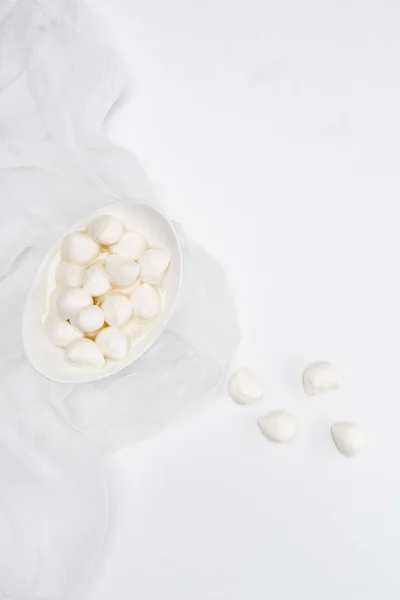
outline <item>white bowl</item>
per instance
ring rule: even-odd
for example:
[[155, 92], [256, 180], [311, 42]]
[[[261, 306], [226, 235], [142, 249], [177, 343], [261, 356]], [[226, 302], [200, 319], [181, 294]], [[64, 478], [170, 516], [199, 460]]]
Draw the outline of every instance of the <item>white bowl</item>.
[[143, 233], [149, 240], [152, 245], [168, 251], [171, 257], [171, 262], [161, 288], [163, 299], [163, 310], [159, 317], [151, 323], [142, 327], [137, 327], [137, 337], [126, 359], [122, 361], [107, 361], [105, 366], [100, 370], [89, 370], [76, 367], [66, 362], [64, 356], [65, 350], [54, 346], [47, 337], [44, 325], [44, 320], [49, 309], [49, 295], [56, 286], [54, 274], [60, 255], [61, 238], [51, 247], [38, 270], [28, 294], [23, 315], [23, 342], [26, 355], [34, 368], [49, 379], [60, 382], [77, 383], [98, 380], [116, 373], [130, 364], [143, 354], [156, 340], [166, 325], [173, 311], [180, 289], [182, 277], [182, 256], [180, 244], [173, 226], [166, 217], [153, 207], [130, 200], [123, 200], [107, 205], [83, 218], [72, 227], [71, 232], [88, 227], [92, 220], [99, 215], [104, 214], [115, 216], [131, 227]]

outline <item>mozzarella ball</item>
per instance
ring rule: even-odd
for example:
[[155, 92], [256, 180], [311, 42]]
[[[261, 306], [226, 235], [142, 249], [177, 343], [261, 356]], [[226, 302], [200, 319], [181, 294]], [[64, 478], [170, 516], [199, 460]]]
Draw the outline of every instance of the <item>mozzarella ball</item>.
[[62, 261], [56, 266], [55, 276], [56, 282], [58, 286], [63, 287], [81, 287], [83, 279], [84, 271], [83, 267], [79, 265]]
[[86, 269], [83, 279], [83, 289], [93, 297], [97, 297], [101, 296], [105, 294], [109, 291], [111, 284], [108, 276], [103, 266], [101, 265], [95, 264]]
[[125, 334], [121, 330], [114, 327], [109, 327], [101, 330], [96, 337], [96, 342], [104, 355], [108, 358], [116, 360], [123, 360], [128, 355], [128, 340]]
[[110, 251], [115, 254], [128, 258], [136, 260], [146, 249], [148, 245], [147, 241], [144, 235], [139, 232], [135, 231], [127, 231], [122, 234], [121, 239], [115, 244], [111, 246]]
[[85, 234], [80, 232], [72, 232], [65, 237], [62, 244], [62, 249], [61, 249], [63, 257], [69, 262], [84, 266], [88, 265], [96, 259], [99, 253], [100, 249], [99, 245], [95, 241]]
[[283, 443], [289, 442], [293, 438], [297, 431], [298, 427], [298, 420], [295, 416], [284, 411], [274, 411], [263, 416], [258, 419], [258, 425], [263, 434], [272, 441]]
[[111, 282], [117, 285], [126, 286], [135, 282], [139, 274], [140, 268], [137, 263], [123, 257], [115, 255], [108, 255], [105, 259], [105, 267]]
[[86, 291], [81, 288], [66, 288], [60, 292], [57, 302], [57, 306], [59, 315], [62, 319], [67, 320], [72, 318], [82, 309], [93, 304], [93, 299]]
[[66, 361], [75, 366], [94, 369], [101, 369], [105, 363], [104, 357], [98, 345], [93, 341], [85, 338], [81, 338], [72, 342], [66, 347], [65, 356]]
[[67, 346], [71, 342], [82, 337], [82, 333], [70, 325], [70, 323], [59, 318], [54, 318], [47, 322], [46, 327], [47, 336], [52, 343], [56, 346], [63, 348]]
[[170, 258], [169, 254], [162, 250], [158, 249], [147, 249], [140, 257], [138, 262], [141, 268], [140, 276], [143, 282], [154, 284], [158, 284], [162, 282], [167, 268], [170, 262]]
[[251, 370], [245, 367], [239, 369], [231, 379], [229, 385], [229, 391], [232, 398], [234, 400], [239, 404], [246, 405], [254, 403], [258, 401], [262, 398], [263, 394], [262, 390], [257, 380]]
[[119, 327], [128, 322], [132, 314], [132, 306], [129, 300], [126, 296], [115, 294], [106, 297], [102, 304], [102, 308], [104, 315], [105, 322], [114, 327]]
[[71, 320], [71, 325], [77, 329], [84, 332], [92, 332], [97, 330], [101, 328], [104, 324], [104, 315], [102, 309], [96, 305], [91, 305], [93, 306], [88, 306], [79, 311]]
[[144, 320], [153, 318], [160, 313], [161, 307], [161, 299], [157, 290], [153, 287], [143, 282], [131, 295], [131, 300], [134, 316], [140, 319], [144, 319]]
[[366, 437], [365, 433], [361, 427], [354, 423], [348, 422], [338, 422], [332, 426], [331, 431], [332, 437], [337, 448], [340, 453], [348, 457], [354, 457], [363, 451], [366, 444]]
[[93, 221], [90, 227], [90, 232], [94, 240], [103, 245], [115, 244], [121, 238], [123, 231], [123, 224], [117, 219], [108, 215], [102, 215]]
[[341, 375], [338, 369], [333, 365], [328, 362], [316, 362], [309, 365], [305, 370], [303, 374], [303, 383], [305, 391], [309, 395], [315, 395], [339, 388], [341, 384]]

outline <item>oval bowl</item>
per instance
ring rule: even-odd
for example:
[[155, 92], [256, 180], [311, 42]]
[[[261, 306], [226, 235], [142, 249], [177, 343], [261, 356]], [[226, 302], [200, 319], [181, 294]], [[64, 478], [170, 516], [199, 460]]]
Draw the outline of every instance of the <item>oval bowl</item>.
[[[81, 219], [52, 246], [39, 267], [28, 293], [24, 309], [22, 329], [24, 349], [28, 359], [36, 370], [53, 381], [68, 383], [79, 383], [95, 381], [117, 373], [132, 363], [151, 347], [162, 332], [171, 316], [179, 294], [182, 278], [182, 254], [179, 240], [172, 224], [161, 212], [151, 206], [130, 200], [123, 200], [106, 205]], [[117, 217], [127, 225], [143, 233], [149, 240], [152, 245], [168, 251], [171, 257], [171, 262], [162, 285], [163, 309], [160, 315], [151, 323], [142, 327], [138, 326], [139, 333], [126, 359], [122, 361], [107, 361], [102, 370], [92, 370], [76, 367], [66, 362], [64, 356], [64, 349], [54, 346], [47, 337], [43, 320], [48, 309], [49, 296], [55, 287], [54, 271], [59, 260], [61, 243], [67, 233], [88, 227], [92, 220], [102, 214], [107, 214]]]

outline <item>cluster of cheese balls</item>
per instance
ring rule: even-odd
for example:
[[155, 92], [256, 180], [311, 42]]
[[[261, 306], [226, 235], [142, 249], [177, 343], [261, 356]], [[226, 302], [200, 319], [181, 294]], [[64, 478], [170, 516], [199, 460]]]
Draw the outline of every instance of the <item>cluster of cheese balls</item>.
[[[335, 390], [341, 386], [341, 376], [338, 368], [326, 361], [319, 361], [309, 365], [303, 372], [303, 384], [305, 392], [310, 396], [317, 395]], [[281, 410], [270, 412], [258, 418], [258, 424], [261, 431], [268, 439], [274, 442], [287, 443], [297, 434], [299, 420], [296, 416]], [[353, 422], [345, 421], [340, 421], [333, 424], [331, 428], [331, 434], [336, 447], [340, 453], [348, 457], [354, 457], [362, 452], [366, 444], [366, 435], [362, 427]], [[239, 404], [246, 405], [262, 400], [263, 392], [255, 376], [250, 369], [243, 367], [236, 372], [229, 383], [229, 391], [233, 399]]]
[[56, 269], [55, 276], [58, 290], [57, 301], [57, 316], [51, 315], [47, 323], [47, 334], [52, 344], [65, 349], [65, 360], [73, 365], [85, 368], [100, 369], [105, 365], [105, 359], [122, 360], [128, 356], [129, 348], [128, 327], [130, 323], [147, 324], [161, 312], [161, 297], [159, 288], [170, 262], [170, 255], [163, 250], [149, 246], [149, 242], [141, 232], [126, 229], [121, 221], [113, 216], [103, 215], [94, 220], [87, 230], [69, 233], [63, 240], [61, 248], [61, 259]]

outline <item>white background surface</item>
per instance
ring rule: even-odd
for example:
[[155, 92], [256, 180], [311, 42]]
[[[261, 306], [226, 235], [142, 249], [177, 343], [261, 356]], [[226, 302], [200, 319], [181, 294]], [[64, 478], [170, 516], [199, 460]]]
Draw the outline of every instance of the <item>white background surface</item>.
[[[240, 408], [226, 397], [147, 443], [119, 453], [108, 465], [111, 494], [112, 520], [107, 545], [84, 599], [90, 600], [275, 600], [392, 599], [400, 597], [399, 551], [400, 529], [399, 440], [396, 421], [400, 418], [399, 360], [400, 356], [399, 209], [400, 5], [394, 1], [318, 1], [224, 0], [185, 2], [181, 0], [91, 0], [134, 81], [133, 95], [113, 124], [112, 138], [137, 154], [170, 215], [183, 224], [190, 236], [219, 257], [228, 272], [237, 304], [243, 335], [238, 361], [254, 366], [265, 386], [265, 400], [258, 407]], [[310, 361], [326, 359], [339, 364], [346, 383], [340, 392], [310, 400], [301, 390], [301, 372]], [[273, 446], [258, 433], [256, 416], [279, 407], [291, 411], [302, 419], [298, 437], [288, 446]], [[359, 421], [369, 432], [369, 450], [359, 459], [347, 460], [336, 452], [328, 431], [335, 420]]]

